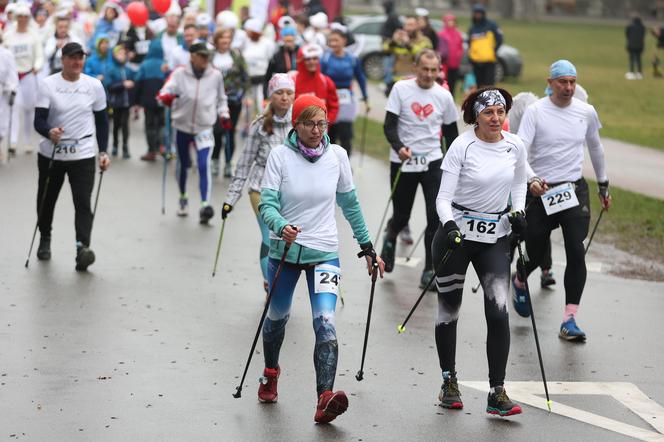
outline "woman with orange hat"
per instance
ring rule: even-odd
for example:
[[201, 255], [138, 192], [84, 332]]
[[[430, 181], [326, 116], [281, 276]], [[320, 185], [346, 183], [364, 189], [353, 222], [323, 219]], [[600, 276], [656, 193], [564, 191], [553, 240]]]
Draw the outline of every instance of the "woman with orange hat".
[[348, 398], [343, 391], [333, 391], [337, 365], [338, 349], [335, 324], [335, 310], [341, 275], [338, 248], [338, 237], [335, 219], [335, 202], [340, 206], [361, 248], [360, 257], [366, 257], [369, 273], [376, 265], [382, 278], [384, 265], [374, 251], [355, 191], [348, 157], [343, 147], [330, 143], [326, 131], [328, 124], [327, 108], [324, 101], [314, 95], [304, 95], [295, 100], [292, 112], [293, 127], [283, 144], [272, 149], [267, 162], [261, 188], [260, 215], [271, 232], [268, 270], [269, 280], [273, 281], [286, 245], [291, 244], [282, 267], [279, 280], [272, 293], [268, 312], [263, 327], [263, 342], [265, 362], [264, 376], [265, 382], [259, 386], [258, 397], [261, 402], [277, 402], [277, 381], [280, 374], [279, 355], [291, 309], [293, 293], [301, 272], [305, 273], [311, 302], [316, 340], [314, 351], [318, 401], [314, 419], [318, 423], [328, 423], [347, 410]]

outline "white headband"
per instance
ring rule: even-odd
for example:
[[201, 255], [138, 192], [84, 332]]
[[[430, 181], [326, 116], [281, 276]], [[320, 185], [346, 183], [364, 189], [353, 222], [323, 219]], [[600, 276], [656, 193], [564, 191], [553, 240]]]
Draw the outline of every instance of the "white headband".
[[479, 115], [486, 107], [498, 105], [506, 108], [506, 103], [505, 99], [501, 93], [498, 90], [492, 89], [483, 92], [478, 96], [473, 106], [475, 116]]

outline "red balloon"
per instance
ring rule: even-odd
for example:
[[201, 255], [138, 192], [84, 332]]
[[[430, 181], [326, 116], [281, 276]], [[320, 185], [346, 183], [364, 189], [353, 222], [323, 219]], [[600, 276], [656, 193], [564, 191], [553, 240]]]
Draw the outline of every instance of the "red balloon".
[[148, 20], [149, 16], [148, 9], [144, 3], [137, 1], [132, 1], [128, 6], [126, 11], [129, 18], [131, 22], [134, 26], [140, 27], [145, 26]]
[[155, 11], [162, 15], [166, 13], [170, 7], [171, 3], [171, 0], [152, 0], [152, 5]]

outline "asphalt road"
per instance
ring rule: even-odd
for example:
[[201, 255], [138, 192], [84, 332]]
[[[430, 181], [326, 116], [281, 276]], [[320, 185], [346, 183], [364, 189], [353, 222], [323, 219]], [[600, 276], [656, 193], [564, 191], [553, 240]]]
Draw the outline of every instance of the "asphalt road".
[[[74, 272], [74, 235], [71, 196], [66, 183], [55, 213], [52, 262], [38, 262], [34, 256], [29, 269], [23, 267], [35, 220], [36, 156], [23, 154], [0, 168], [0, 360], [0, 438], [10, 440], [308, 440], [519, 440], [664, 440], [664, 344], [661, 314], [664, 309], [664, 284], [622, 279], [591, 270], [578, 320], [590, 337], [585, 345], [562, 342], [557, 335], [563, 309], [562, 266], [553, 266], [560, 282], [554, 291], [535, 290], [533, 295], [546, 372], [554, 401], [552, 414], [546, 411], [530, 320], [511, 315], [512, 342], [506, 386], [513, 399], [523, 401], [524, 414], [503, 420], [486, 414], [487, 363], [481, 293], [470, 293], [477, 280], [470, 269], [459, 326], [458, 369], [465, 410], [448, 412], [435, 405], [441, 378], [434, 345], [435, 296], [427, 296], [401, 336], [395, 330], [417, 297], [423, 247], [413, 255], [421, 260], [416, 267], [399, 266], [378, 284], [364, 379], [360, 384], [353, 378], [359, 367], [370, 284], [348, 225], [338, 213], [345, 306], [336, 309], [340, 356], [336, 387], [349, 393], [350, 410], [330, 425], [313, 424], [316, 397], [312, 359], [313, 337], [310, 308], [304, 285], [299, 283], [282, 353], [278, 405], [262, 405], [255, 397], [262, 366], [262, 348], [258, 348], [240, 400], [233, 397], [264, 302], [258, 264], [259, 233], [247, 197], [242, 199], [227, 221], [218, 274], [213, 280], [211, 273], [220, 221], [216, 216], [210, 227], [199, 226], [196, 213], [186, 219], [176, 217], [176, 185], [170, 167], [167, 214], [160, 215], [161, 163], [147, 164], [136, 159], [145, 146], [136, 125], [131, 160], [114, 162], [104, 179], [91, 242], [98, 259], [87, 273]], [[362, 169], [353, 158], [356, 184], [370, 230], [374, 235], [389, 193], [387, 165], [366, 157]], [[423, 201], [419, 195], [411, 224], [415, 235], [424, 227]], [[219, 208], [229, 181], [218, 178], [211, 198]], [[599, 270], [611, 256], [592, 256], [591, 268]], [[565, 262], [559, 240], [554, 240], [554, 262]], [[198, 194], [193, 175], [189, 195], [194, 203]], [[397, 255], [404, 256], [409, 250], [400, 245]], [[536, 273], [530, 283], [538, 288]]]

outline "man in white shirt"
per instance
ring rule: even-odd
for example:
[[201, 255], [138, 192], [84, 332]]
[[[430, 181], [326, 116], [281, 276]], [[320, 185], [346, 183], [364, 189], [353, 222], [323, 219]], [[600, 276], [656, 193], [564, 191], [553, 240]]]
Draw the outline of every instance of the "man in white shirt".
[[421, 287], [426, 286], [434, 272], [431, 255], [431, 244], [439, 223], [435, 205], [441, 179], [441, 165], [443, 154], [441, 147], [441, 133], [448, 147], [458, 135], [457, 125], [458, 112], [451, 93], [435, 82], [440, 70], [440, 62], [439, 55], [431, 49], [425, 49], [418, 54], [415, 61], [416, 78], [397, 81], [390, 93], [386, 107], [386, 115], [384, 123], [384, 133], [392, 148], [390, 152], [391, 170], [390, 186], [394, 188], [392, 200], [394, 216], [388, 221], [381, 255], [385, 263], [385, 272], [391, 272], [394, 266], [397, 234], [408, 224], [418, 185], [422, 186], [426, 205], [427, 225], [424, 238], [426, 255], [425, 266], [421, 280]]
[[39, 260], [50, 260], [51, 229], [55, 205], [66, 175], [70, 184], [75, 210], [76, 250], [76, 270], [85, 271], [95, 260], [95, 254], [89, 247], [93, 216], [90, 202], [94, 184], [96, 150], [93, 139], [95, 134], [99, 152], [99, 167], [103, 171], [109, 167], [110, 160], [106, 152], [108, 137], [108, 126], [105, 91], [100, 81], [82, 73], [86, 53], [80, 44], [72, 42], [62, 47], [62, 71], [40, 81], [38, 98], [35, 111], [34, 129], [45, 138], [40, 143], [38, 158], [39, 175], [37, 200], [38, 222], [41, 237], [37, 255]]
[[198, 32], [195, 24], [188, 24], [184, 26], [183, 35], [183, 43], [177, 46], [169, 53], [164, 52], [168, 58], [169, 67], [171, 71], [177, 67], [189, 64], [191, 56], [189, 50], [190, 46], [198, 39]]
[[[3, 147], [5, 143], [5, 139], [9, 136], [10, 126], [10, 120], [15, 99], [18, 87], [18, 75], [13, 55], [8, 49], [0, 45], [0, 162], [4, 159]], [[2, 43], [2, 32], [0, 29], [0, 43]]]
[[[526, 248], [529, 259], [525, 271], [529, 274], [539, 266], [545, 254], [551, 231], [560, 226], [562, 230], [567, 260], [564, 281], [566, 296], [566, 305], [559, 334], [561, 338], [570, 341], [585, 341], [586, 335], [577, 325], [575, 320], [586, 279], [585, 251], [583, 242], [588, 233], [590, 218], [589, 192], [587, 184], [582, 175], [584, 156], [584, 146], [587, 144], [599, 188], [599, 196], [603, 211], [610, 208], [609, 182], [605, 170], [604, 153], [599, 134], [601, 124], [594, 107], [574, 97], [577, 75], [575, 66], [567, 60], [559, 60], [551, 65], [546, 97], [537, 101], [527, 108], [520, 123], [518, 134], [528, 150], [528, 160], [531, 167], [526, 215], [528, 224], [526, 239]], [[525, 286], [518, 276], [522, 270], [519, 262], [519, 273], [513, 277], [514, 295], [513, 299], [515, 310], [523, 317], [529, 316]]]

